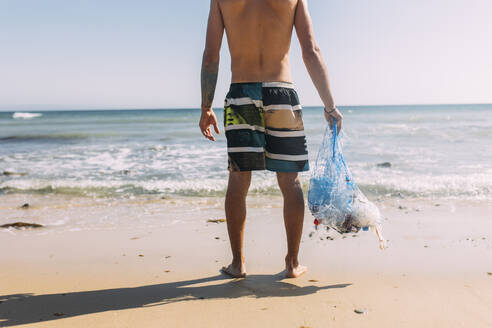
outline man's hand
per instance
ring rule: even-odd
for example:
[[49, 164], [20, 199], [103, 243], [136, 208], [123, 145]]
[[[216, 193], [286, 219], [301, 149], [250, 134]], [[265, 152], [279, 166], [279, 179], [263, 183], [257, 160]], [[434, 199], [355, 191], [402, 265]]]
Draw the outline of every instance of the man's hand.
[[203, 135], [208, 139], [215, 142], [215, 138], [212, 133], [211, 126], [213, 126], [216, 133], [219, 134], [220, 132], [218, 127], [217, 120], [215, 114], [211, 108], [207, 109], [202, 109], [202, 112], [199, 124], [200, 129]]
[[340, 133], [340, 132], [342, 128], [342, 124], [343, 116], [338, 109], [338, 108], [333, 109], [335, 110], [329, 110], [325, 109], [324, 111], [324, 115], [327, 122], [332, 126], [334, 122], [334, 119], [336, 119], [337, 125], [337, 129], [338, 133], [336, 134]]

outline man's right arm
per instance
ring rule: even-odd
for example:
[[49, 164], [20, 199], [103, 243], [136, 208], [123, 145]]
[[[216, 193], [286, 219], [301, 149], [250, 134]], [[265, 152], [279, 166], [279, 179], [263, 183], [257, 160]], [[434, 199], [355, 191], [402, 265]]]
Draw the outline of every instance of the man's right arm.
[[309, 14], [307, 4], [307, 0], [298, 0], [298, 2], [295, 17], [295, 26], [297, 35], [301, 46], [304, 63], [325, 107], [325, 118], [329, 121], [333, 118], [337, 119], [338, 131], [340, 131], [343, 117], [336, 107], [329, 83], [327, 68], [314, 36], [314, 32], [310, 15]]
[[217, 120], [212, 108], [212, 104], [216, 87], [218, 74], [219, 61], [221, 45], [224, 31], [224, 25], [220, 9], [218, 0], [211, 0], [210, 10], [207, 29], [205, 49], [203, 55], [201, 75], [201, 86], [202, 100], [201, 105], [202, 113], [199, 124], [202, 134], [209, 140], [216, 141], [212, 133], [211, 126], [213, 126], [216, 133], [219, 133]]

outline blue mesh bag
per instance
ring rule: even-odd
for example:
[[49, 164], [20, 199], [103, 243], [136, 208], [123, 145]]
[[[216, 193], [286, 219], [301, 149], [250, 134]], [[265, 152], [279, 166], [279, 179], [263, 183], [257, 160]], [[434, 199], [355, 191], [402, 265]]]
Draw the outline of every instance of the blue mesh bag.
[[308, 202], [310, 211], [315, 218], [314, 225], [325, 225], [341, 234], [350, 233], [356, 233], [361, 230], [375, 230], [381, 250], [385, 248], [386, 244], [381, 232], [381, 215], [378, 208], [368, 200], [355, 183], [342, 154], [341, 143], [342, 134], [338, 135], [336, 121], [332, 126], [328, 125], [325, 131], [322, 143], [319, 150], [314, 168], [310, 179], [308, 195]]

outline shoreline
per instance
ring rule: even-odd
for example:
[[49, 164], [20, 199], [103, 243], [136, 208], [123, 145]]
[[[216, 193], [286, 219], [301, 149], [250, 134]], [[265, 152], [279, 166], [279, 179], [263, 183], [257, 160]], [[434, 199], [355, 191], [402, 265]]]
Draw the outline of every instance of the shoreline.
[[[146, 225], [145, 218], [154, 223], [158, 222], [157, 226], [167, 226], [170, 222], [176, 221], [172, 224], [194, 221], [200, 222], [203, 216], [210, 216], [210, 219], [225, 218], [224, 207], [224, 196], [192, 196], [144, 195], [118, 198], [110, 197], [96, 197], [53, 194], [18, 193], [0, 194], [0, 225], [20, 221], [36, 223], [45, 225], [44, 229], [28, 231], [46, 232], [55, 229], [70, 230], [76, 226], [69, 226], [74, 222], [77, 226], [74, 231], [86, 224], [88, 228], [93, 225], [98, 228], [118, 227], [137, 227]], [[426, 199], [401, 196], [385, 196], [381, 195], [368, 197], [381, 211], [383, 217], [393, 215], [393, 210], [398, 209], [397, 213], [408, 215], [417, 214], [424, 210], [444, 209], [452, 214], [459, 208], [492, 207], [492, 199], [471, 199], [445, 198]], [[272, 195], [252, 194], [247, 196], [247, 204], [248, 208], [267, 211], [282, 208], [283, 202], [281, 195]], [[130, 222], [118, 219], [119, 211], [128, 216], [134, 214], [137, 219]], [[305, 220], [311, 223], [313, 219], [307, 206], [307, 192], [305, 192]], [[97, 218], [102, 216], [106, 218], [106, 223], [98, 226], [101, 222]], [[389, 215], [384, 214], [386, 210], [390, 211]], [[261, 214], [253, 213], [253, 217]], [[171, 211], [175, 215], [168, 215]], [[123, 222], [128, 225], [119, 225]], [[20, 231], [15, 229], [11, 232]]]

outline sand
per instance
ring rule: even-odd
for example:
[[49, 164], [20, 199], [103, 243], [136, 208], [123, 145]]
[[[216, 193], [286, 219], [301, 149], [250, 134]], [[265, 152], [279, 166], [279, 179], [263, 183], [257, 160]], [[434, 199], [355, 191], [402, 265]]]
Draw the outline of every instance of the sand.
[[[283, 258], [286, 250], [280, 198], [270, 197], [271, 207], [264, 207], [261, 198], [250, 197], [245, 241], [248, 276], [244, 279], [228, 279], [217, 271], [231, 259], [225, 223], [211, 223], [206, 220], [223, 218], [220, 200], [119, 200], [106, 203], [78, 200], [66, 206], [64, 197], [29, 196], [27, 200], [5, 195], [0, 198], [0, 225], [19, 217], [49, 225], [45, 229], [20, 231], [12, 229], [0, 231], [0, 327], [22, 326], [43, 327], [492, 327], [492, 219], [490, 202], [385, 200], [379, 203], [385, 218], [383, 229], [390, 248], [384, 251], [379, 250], [376, 236], [369, 232], [328, 241], [320, 231], [312, 234], [312, 217], [306, 212], [300, 259], [310, 270], [299, 279], [283, 279]], [[104, 219], [88, 230], [73, 222], [87, 218], [88, 214]], [[52, 225], [67, 214], [71, 224]], [[32, 208], [21, 210], [17, 208], [26, 200]], [[112, 217], [120, 224], [109, 224]]]

